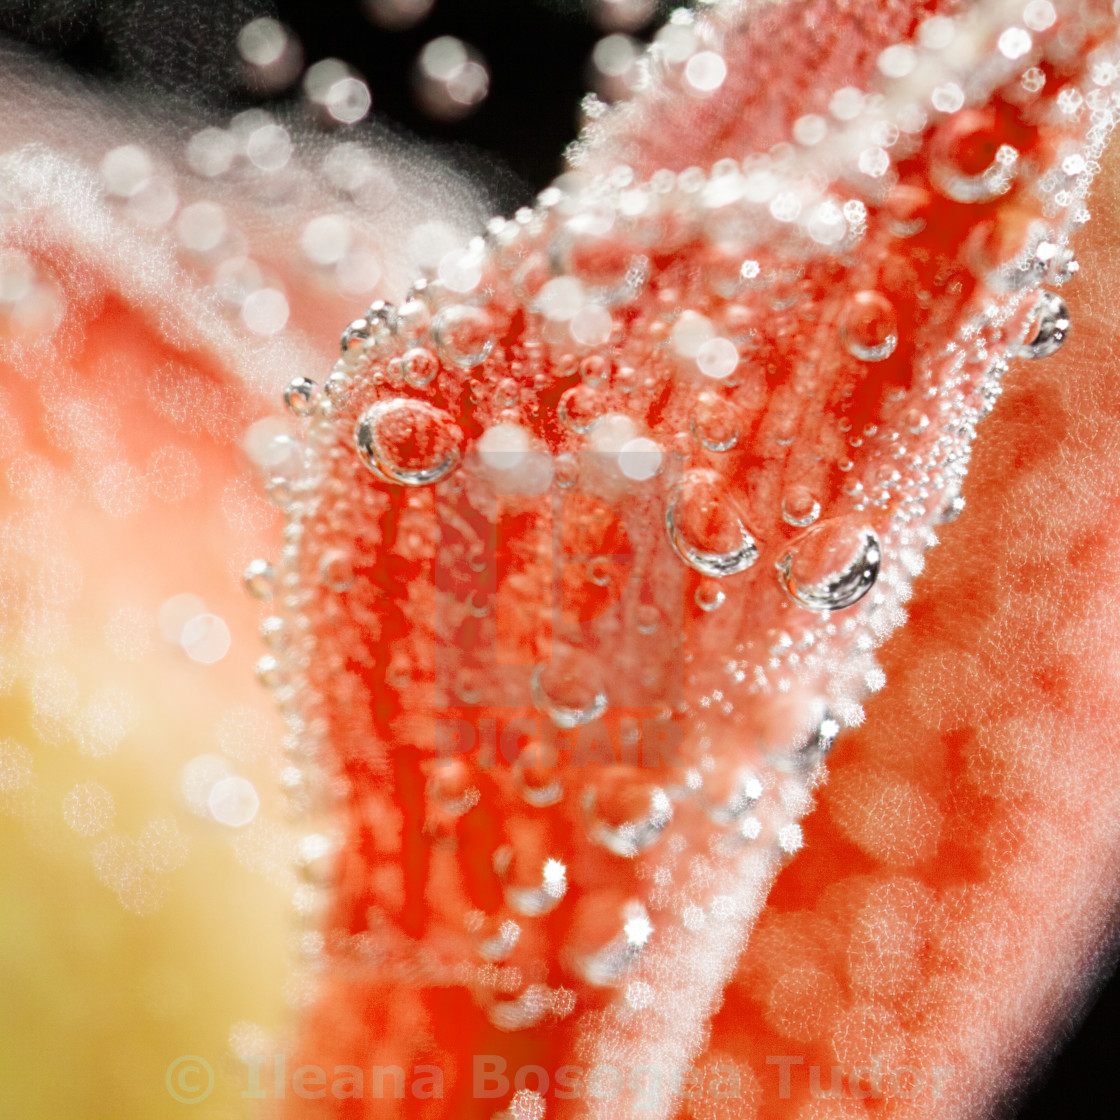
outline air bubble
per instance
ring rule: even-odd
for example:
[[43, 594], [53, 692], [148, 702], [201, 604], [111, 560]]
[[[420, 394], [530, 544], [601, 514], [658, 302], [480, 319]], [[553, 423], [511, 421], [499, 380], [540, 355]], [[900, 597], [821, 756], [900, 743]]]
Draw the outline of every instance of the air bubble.
[[563, 955], [569, 965], [585, 982], [598, 987], [608, 987], [617, 985], [638, 959], [654, 931], [646, 908], [636, 900], [625, 900], [613, 891], [603, 890], [582, 900], [574, 916]]
[[847, 349], [854, 357], [867, 362], [885, 361], [894, 351], [898, 341], [897, 318], [893, 304], [881, 294], [872, 290], [864, 290], [850, 295], [840, 315], [840, 329], [842, 338]]
[[321, 583], [331, 591], [337, 593], [342, 593], [346, 591], [353, 585], [354, 579], [353, 565], [349, 553], [341, 549], [330, 549], [323, 554], [319, 562], [319, 574]]
[[656, 607], [651, 604], [639, 604], [635, 612], [635, 625], [639, 633], [647, 635], [657, 632], [660, 621], [660, 613]]
[[588, 434], [598, 423], [601, 418], [604, 406], [602, 395], [589, 385], [578, 385], [568, 390], [561, 396], [558, 406], [558, 416], [564, 425], [578, 434]]
[[590, 838], [596, 843], [622, 858], [633, 858], [656, 842], [672, 819], [672, 805], [666, 792], [659, 787], [628, 781], [619, 781], [587, 790], [585, 801]]
[[274, 594], [275, 574], [273, 567], [266, 559], [255, 559], [249, 563], [243, 574], [243, 582], [246, 589], [253, 597], [261, 601], [271, 600]]
[[879, 574], [881, 555], [879, 540], [874, 530], [858, 521], [846, 518], [835, 518], [820, 523], [801, 535], [777, 564], [781, 585], [795, 604], [813, 611], [836, 611], [852, 606], [870, 590]]
[[444, 307], [432, 321], [432, 336], [440, 353], [445, 360], [464, 369], [473, 369], [485, 362], [494, 347], [494, 326], [490, 315], [482, 309], [468, 305], [461, 304]]
[[709, 451], [722, 452], [732, 449], [737, 443], [740, 433], [739, 421], [734, 406], [714, 393], [702, 393], [696, 402], [690, 417], [690, 428], [697, 441]]
[[744, 525], [726, 494], [722, 479], [713, 471], [688, 471], [674, 491], [666, 508], [665, 520], [670, 542], [678, 556], [690, 567], [706, 576], [721, 578], [746, 570], [758, 559], [758, 550], [754, 540]]
[[1069, 309], [1062, 297], [1053, 292], [1042, 292], [1033, 314], [1032, 326], [1029, 331], [1029, 340], [1019, 348], [1020, 356], [1035, 359], [1045, 358], [1055, 353], [1061, 346], [1069, 334], [1071, 321]]
[[602, 717], [608, 709], [608, 695], [588, 679], [588, 674], [579, 672], [578, 659], [558, 659], [558, 664], [539, 664], [534, 670], [530, 682], [530, 689], [534, 705], [558, 727], [568, 729], [590, 723]]
[[290, 381], [283, 393], [284, 402], [289, 411], [297, 417], [305, 417], [311, 413], [316, 402], [317, 388], [315, 382], [305, 376], [299, 376]]
[[705, 612], [711, 612], [717, 610], [724, 602], [727, 596], [719, 584], [712, 580], [703, 580], [698, 586], [694, 594], [694, 600], [699, 608]]
[[787, 524], [801, 528], [808, 527], [818, 519], [821, 509], [819, 501], [807, 487], [800, 485], [794, 485], [788, 488], [782, 499], [782, 517]]
[[412, 386], [416, 388], [424, 388], [435, 378], [439, 371], [439, 361], [431, 351], [422, 347], [417, 347], [406, 351], [402, 358], [405, 380]]
[[387, 482], [413, 486], [432, 485], [450, 474], [459, 464], [462, 433], [447, 414], [423, 402], [409, 399], [395, 399], [376, 403], [363, 413], [356, 427], [355, 438], [359, 455], [373, 473]]

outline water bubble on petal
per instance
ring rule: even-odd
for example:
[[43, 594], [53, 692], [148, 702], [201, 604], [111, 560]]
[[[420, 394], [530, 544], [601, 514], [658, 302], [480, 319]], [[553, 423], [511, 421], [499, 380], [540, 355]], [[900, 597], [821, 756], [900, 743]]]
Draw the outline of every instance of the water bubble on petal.
[[568, 729], [590, 723], [601, 718], [608, 709], [607, 693], [595, 683], [593, 675], [581, 671], [580, 659], [558, 653], [553, 663], [541, 663], [534, 669], [530, 681], [530, 691], [534, 705], [558, 727]]
[[563, 489], [569, 489], [579, 480], [579, 460], [569, 452], [563, 452], [555, 457], [553, 464], [554, 478], [557, 486]]
[[618, 454], [619, 469], [624, 476], [635, 481], [645, 481], [656, 476], [660, 470], [663, 457], [661, 449], [657, 443], [645, 437], [638, 437], [628, 441], [623, 445]]
[[660, 621], [660, 612], [653, 604], [638, 604], [635, 613], [635, 625], [639, 633], [647, 635], [657, 632]]
[[431, 485], [449, 475], [459, 465], [462, 433], [446, 413], [424, 402], [403, 398], [377, 402], [363, 413], [356, 426], [355, 439], [360, 457], [373, 473], [387, 482], [413, 486]]
[[695, 311], [686, 310], [682, 312], [670, 331], [669, 342], [674, 352], [681, 358], [693, 360], [697, 360], [704, 344], [715, 338], [716, 332], [711, 320]]
[[598, 304], [590, 303], [579, 309], [572, 317], [569, 324], [569, 330], [573, 340], [582, 346], [595, 347], [606, 345], [610, 340], [614, 325], [609, 310]]
[[297, 417], [306, 417], [313, 409], [316, 401], [317, 389], [315, 382], [305, 376], [298, 376], [288, 383], [283, 394], [284, 403], [290, 412]]
[[758, 559], [758, 548], [725, 491], [725, 487], [719, 475], [711, 471], [688, 471], [674, 490], [666, 507], [665, 520], [670, 542], [678, 556], [690, 567], [704, 575], [720, 578], [735, 574], [748, 568]]
[[519, 425], [511, 423], [502, 423], [488, 428], [478, 440], [477, 449], [480, 458], [487, 467], [499, 471], [507, 471], [516, 469], [522, 466], [531, 448], [530, 432]]
[[694, 599], [698, 607], [705, 612], [711, 612], [716, 610], [722, 605], [726, 598], [725, 592], [715, 580], [705, 579], [698, 585], [694, 594]]
[[424, 388], [436, 377], [440, 368], [439, 361], [431, 351], [423, 347], [415, 347], [405, 352], [402, 357], [402, 363], [406, 380], [408, 384], [416, 388]]
[[371, 336], [370, 324], [364, 318], [352, 321], [343, 331], [340, 338], [340, 347], [343, 358], [352, 360], [360, 355]]
[[739, 354], [735, 344], [726, 338], [716, 337], [703, 342], [697, 350], [695, 359], [698, 367], [703, 374], [715, 380], [724, 380], [733, 374], [739, 363]]
[[638, 900], [628, 900], [608, 888], [581, 899], [573, 917], [563, 955], [569, 967], [586, 982], [597, 987], [609, 987], [617, 984], [637, 961], [654, 932], [647, 909]]
[[821, 508], [819, 502], [811, 491], [806, 486], [794, 484], [788, 487], [782, 499], [782, 517], [787, 524], [801, 528], [807, 527], [815, 522], [819, 516]]
[[537, 309], [549, 320], [555, 322], [569, 322], [588, 302], [584, 287], [578, 279], [570, 276], [558, 276], [545, 283], [538, 293], [536, 303]]
[[672, 819], [673, 811], [669, 797], [662, 788], [629, 779], [622, 775], [614, 775], [612, 780], [604, 780], [596, 787], [589, 787], [585, 795], [585, 809], [587, 814], [589, 835], [594, 842], [621, 857], [630, 859], [654, 845]]
[[273, 567], [266, 559], [253, 559], [246, 568], [243, 575], [243, 584], [251, 596], [261, 601], [268, 601], [273, 597], [275, 584], [275, 573]]
[[1028, 332], [1028, 341], [1020, 347], [1019, 352], [1022, 356], [1035, 359], [1048, 357], [1057, 351], [1068, 336], [1071, 324], [1070, 312], [1064, 300], [1058, 294], [1050, 292], [1042, 292], [1033, 314], [1032, 324]]
[[566, 427], [579, 434], [586, 434], [592, 431], [600, 422], [604, 405], [603, 395], [590, 385], [582, 384], [569, 389], [561, 396], [557, 409], [559, 418]]
[[337, 593], [345, 592], [353, 585], [354, 579], [353, 565], [350, 552], [338, 548], [325, 550], [318, 564], [320, 581], [331, 591]]
[[704, 792], [708, 816], [717, 824], [728, 827], [739, 823], [745, 815], [755, 807], [763, 795], [763, 783], [755, 772], [747, 767], [738, 767], [726, 773], [709, 775], [704, 781]]
[[868, 526], [854, 518], [833, 518], [817, 524], [795, 540], [788, 551], [777, 563], [780, 584], [794, 603], [810, 611], [836, 611], [852, 606], [868, 592], [878, 577], [881, 560], [881, 549], [877, 534]]
[[437, 313], [432, 322], [432, 336], [439, 352], [445, 360], [464, 369], [472, 369], [482, 364], [489, 356], [495, 344], [494, 325], [490, 315], [484, 309], [464, 304], [447, 306]]
[[894, 351], [898, 341], [897, 317], [893, 306], [889, 300], [880, 293], [872, 290], [863, 290], [855, 293], [848, 298], [841, 312], [839, 323], [842, 338], [849, 353], [862, 361], [875, 362], [888, 358]]
[[735, 407], [714, 393], [702, 393], [698, 399], [690, 415], [690, 428], [695, 438], [708, 450], [718, 452], [730, 450], [737, 443], [740, 433], [739, 419]]

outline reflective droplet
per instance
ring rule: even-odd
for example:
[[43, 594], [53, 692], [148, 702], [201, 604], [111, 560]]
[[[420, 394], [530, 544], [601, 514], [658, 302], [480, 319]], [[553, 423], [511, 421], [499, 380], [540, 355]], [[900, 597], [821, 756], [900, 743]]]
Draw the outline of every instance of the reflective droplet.
[[1019, 162], [1017, 149], [1001, 143], [994, 108], [958, 111], [934, 138], [931, 162], [931, 180], [939, 192], [956, 202], [969, 203], [987, 202], [1006, 192], [1012, 183]]
[[948, 499], [943, 506], [938, 518], [939, 523], [945, 524], [950, 523], [958, 519], [965, 507], [966, 501], [964, 497], [958, 493], [954, 493]]
[[567, 869], [562, 862], [554, 858], [541, 859], [516, 848], [502, 854], [496, 868], [503, 881], [506, 899], [511, 908], [522, 915], [535, 916], [546, 914], [555, 908], [568, 890]]
[[767, 757], [771, 763], [780, 769], [789, 772], [813, 770], [830, 752], [840, 731], [840, 725], [836, 719], [827, 713], [814, 728], [795, 737], [787, 749], [770, 752]]
[[424, 402], [401, 398], [377, 402], [363, 413], [356, 426], [355, 439], [360, 456], [373, 473], [388, 482], [412, 486], [430, 485], [449, 475], [459, 465], [462, 433], [447, 414]]
[[580, 900], [573, 918], [563, 956], [568, 967], [586, 982], [597, 987], [615, 986], [636, 962], [653, 934], [653, 926], [646, 908], [636, 900], [627, 900], [616, 891], [602, 890]]
[[1070, 312], [1063, 298], [1053, 292], [1042, 292], [1034, 312], [1032, 325], [1028, 332], [1028, 341], [1021, 346], [1019, 352], [1024, 357], [1035, 359], [1048, 357], [1057, 351], [1068, 336], [1071, 325]]
[[532, 673], [530, 688], [534, 705], [558, 727], [572, 728], [598, 720], [607, 711], [608, 699], [606, 693], [589, 679], [586, 672], [582, 672], [578, 658], [567, 658], [559, 654], [554, 664], [539, 664]]
[[702, 393], [695, 404], [690, 417], [690, 427], [693, 435], [706, 449], [716, 452], [727, 451], [734, 447], [740, 435], [739, 419], [734, 406], [714, 393]]
[[343, 358], [351, 362], [360, 355], [371, 336], [370, 324], [364, 319], [353, 320], [343, 331], [340, 340], [340, 347]]
[[898, 339], [897, 318], [893, 304], [880, 293], [872, 290], [865, 290], [852, 294], [846, 302], [840, 316], [839, 324], [842, 338], [850, 354], [863, 361], [875, 362], [884, 360], [894, 352]]
[[568, 390], [561, 396], [558, 406], [558, 415], [562, 423], [571, 430], [579, 434], [589, 433], [598, 423], [602, 416], [604, 402], [601, 394], [591, 386], [581, 384]]
[[495, 344], [493, 323], [489, 314], [480, 308], [469, 305], [459, 304], [443, 308], [434, 318], [432, 324], [432, 336], [441, 355], [445, 360], [464, 369], [472, 369], [482, 364], [490, 354]]
[[255, 559], [249, 563], [243, 575], [243, 583], [250, 595], [261, 601], [268, 601], [273, 597], [274, 591], [275, 573], [273, 567], [266, 559]]
[[927, 416], [918, 409], [909, 409], [904, 417], [904, 423], [911, 434], [921, 434], [929, 426], [929, 420]]
[[317, 394], [317, 387], [314, 381], [306, 377], [301, 376], [293, 379], [284, 390], [283, 397], [285, 405], [292, 414], [298, 417], [304, 417], [310, 414], [314, 407]]
[[524, 745], [511, 768], [514, 783], [523, 800], [535, 808], [545, 808], [557, 803], [564, 797], [564, 787], [556, 770], [558, 759], [556, 749], [541, 740], [534, 740]]
[[336, 369], [328, 377], [324, 385], [324, 391], [333, 406], [344, 406], [349, 398], [353, 383], [351, 377], [344, 370]]
[[786, 523], [796, 527], [804, 528], [814, 523], [820, 515], [821, 505], [807, 486], [793, 485], [788, 488], [782, 499], [782, 517]]
[[334, 593], [342, 593], [346, 591], [353, 585], [354, 575], [350, 554], [340, 549], [330, 549], [323, 554], [319, 563], [319, 572], [321, 583]]
[[282, 651], [287, 646], [287, 626], [285, 620], [281, 617], [273, 615], [265, 618], [261, 623], [259, 631], [262, 640], [267, 647], [274, 652]]
[[763, 795], [763, 785], [757, 774], [748, 768], [739, 768], [723, 775], [710, 775], [704, 781], [704, 791], [708, 816], [717, 824], [726, 827], [738, 824], [748, 812], [752, 810]]
[[801, 535], [777, 564], [780, 583], [794, 603], [812, 611], [833, 611], [847, 608], [859, 601], [871, 588], [879, 574], [881, 555], [879, 540], [873, 529], [853, 518], [836, 518], [822, 522]]
[[414, 387], [423, 388], [430, 384], [438, 373], [440, 368], [438, 360], [432, 352], [422, 346], [406, 351], [402, 357], [405, 380]]
[[595, 787], [588, 787], [584, 804], [587, 815], [589, 835], [595, 843], [624, 858], [632, 858], [654, 844], [672, 819], [672, 805], [664, 789], [615, 773]]
[[726, 598], [725, 592], [714, 580], [703, 580], [696, 589], [694, 599], [698, 607], [705, 612], [711, 612], [716, 610], [722, 605]]
[[553, 475], [556, 485], [566, 490], [575, 484], [579, 476], [579, 463], [575, 456], [566, 452], [556, 456], [553, 462]]
[[656, 607], [651, 604], [638, 604], [635, 613], [635, 624], [638, 631], [643, 634], [654, 634], [658, 628], [660, 620], [660, 613]]
[[679, 557], [689, 566], [707, 576], [722, 578], [745, 570], [758, 559], [758, 549], [727, 495], [724, 482], [715, 471], [688, 471], [672, 493], [666, 508], [665, 520], [670, 542]]

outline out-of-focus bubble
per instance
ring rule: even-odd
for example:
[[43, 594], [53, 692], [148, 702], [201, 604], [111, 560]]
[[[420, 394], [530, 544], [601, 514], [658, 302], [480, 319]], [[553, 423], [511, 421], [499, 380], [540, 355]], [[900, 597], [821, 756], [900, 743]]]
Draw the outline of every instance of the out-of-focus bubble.
[[178, 195], [171, 181], [161, 176], [153, 176], [140, 185], [140, 187], [129, 195], [126, 206], [128, 215], [139, 224], [153, 228], [157, 228], [167, 224], [173, 217], [178, 207]]
[[207, 799], [207, 807], [214, 820], [229, 827], [240, 828], [250, 823], [256, 816], [260, 806], [260, 798], [253, 784], [245, 778], [234, 776], [220, 778], [211, 786]]
[[222, 207], [214, 202], [203, 200], [185, 207], [180, 213], [176, 223], [176, 232], [181, 244], [190, 251], [204, 254], [212, 251], [220, 245], [226, 236], [227, 224]]
[[266, 172], [275, 172], [287, 166], [292, 154], [292, 141], [287, 129], [273, 121], [255, 129], [248, 135], [246, 142], [246, 154], [255, 167]]
[[362, 10], [370, 21], [387, 30], [399, 31], [413, 27], [427, 16], [434, 6], [434, 0], [362, 0]]
[[725, 59], [716, 51], [700, 51], [690, 57], [685, 66], [685, 83], [691, 91], [700, 94], [710, 94], [719, 88], [726, 79], [728, 71]]
[[219, 128], [207, 127], [192, 135], [186, 146], [186, 156], [188, 164], [196, 174], [209, 178], [218, 177], [229, 170], [237, 153], [237, 144], [229, 132]]
[[278, 92], [289, 87], [299, 75], [303, 61], [303, 51], [300, 42], [289, 29], [272, 17], [261, 17], [248, 22], [237, 35], [237, 50], [245, 66], [245, 82], [250, 89], [264, 93]]
[[241, 305], [241, 317], [245, 325], [252, 333], [266, 337], [279, 333], [286, 326], [290, 313], [289, 305], [284, 293], [275, 288], [261, 287], [247, 295]]
[[263, 286], [264, 282], [260, 267], [250, 258], [240, 256], [228, 258], [217, 265], [214, 271], [214, 286], [222, 300], [233, 308], [240, 308], [250, 294]]
[[442, 36], [429, 42], [421, 51], [414, 66], [413, 77], [415, 96], [422, 110], [435, 119], [451, 122], [463, 119], [478, 108], [488, 95], [490, 76], [485, 60], [475, 48], [452, 36]]
[[350, 295], [364, 295], [373, 291], [381, 280], [382, 270], [379, 259], [372, 253], [360, 250], [347, 252], [338, 262], [335, 269], [336, 281], [341, 292]]
[[215, 785], [231, 775], [231, 768], [228, 761], [220, 755], [211, 753], [197, 756], [186, 763], [180, 772], [178, 786], [179, 794], [189, 811], [204, 818], [210, 815], [209, 802], [210, 793]]
[[121, 198], [127, 198], [137, 193], [151, 177], [153, 170], [151, 159], [143, 149], [135, 145], [126, 145], [110, 150], [103, 158], [100, 165], [100, 173], [105, 190], [110, 195]]
[[228, 652], [231, 644], [231, 636], [227, 623], [219, 616], [205, 611], [188, 620], [183, 626], [180, 638], [180, 643], [184, 651], [191, 660], [201, 664], [210, 665], [222, 660]]
[[318, 265], [326, 266], [336, 264], [346, 254], [351, 242], [351, 226], [345, 217], [335, 214], [325, 214], [312, 219], [306, 223], [301, 234], [300, 243], [303, 252], [307, 259]]
[[206, 608], [205, 601], [193, 593], [182, 593], [170, 597], [161, 604], [157, 611], [157, 627], [162, 638], [169, 643], [176, 645], [180, 644], [184, 626], [191, 619], [205, 612]]
[[327, 58], [313, 64], [304, 75], [303, 84], [304, 93], [323, 124], [354, 124], [365, 118], [370, 111], [372, 100], [367, 83], [346, 64], [339, 59]]
[[626, 96], [631, 92], [636, 70], [635, 64], [645, 49], [636, 39], [622, 33], [614, 33], [598, 41], [592, 51], [589, 66], [589, 82], [603, 100], [614, 101]]
[[607, 31], [632, 31], [641, 28], [651, 20], [656, 11], [656, 0], [589, 0], [590, 18], [600, 28]]
[[409, 235], [407, 245], [409, 256], [416, 267], [422, 271], [434, 275], [445, 255], [461, 247], [463, 239], [451, 225], [438, 220], [434, 220], [416, 226]]

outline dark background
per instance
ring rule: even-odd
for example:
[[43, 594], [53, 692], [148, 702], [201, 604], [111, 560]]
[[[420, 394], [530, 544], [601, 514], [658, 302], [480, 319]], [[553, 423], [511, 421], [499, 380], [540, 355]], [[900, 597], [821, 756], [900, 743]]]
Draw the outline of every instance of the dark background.
[[[248, 90], [235, 46], [237, 30], [256, 15], [276, 15], [299, 36], [307, 63], [333, 56], [350, 63], [369, 83], [373, 97], [373, 120], [396, 131], [437, 143], [452, 162], [486, 182], [495, 212], [507, 212], [527, 202], [558, 172], [563, 147], [575, 137], [578, 102], [587, 88], [586, 65], [593, 45], [604, 32], [589, 21], [583, 0], [437, 0], [432, 13], [413, 29], [393, 33], [376, 27], [362, 14], [360, 0], [19, 0], [0, 0], [0, 32], [103, 82], [159, 93], [211, 113], [226, 113], [264, 101], [285, 105], [300, 99], [298, 82], [290, 91], [265, 98]], [[1088, 1016], [1051, 1065], [1030, 1071], [1034, 1087], [1007, 1115], [1026, 1120], [1120, 1116], [1120, 1097], [1112, 1071], [1120, 1064], [1120, 981], [1115, 976], [1097, 997], [1089, 1000]], [[434, 121], [415, 106], [408, 76], [417, 53], [430, 38], [452, 33], [479, 49], [491, 72], [490, 96], [470, 118], [451, 124]], [[656, 20], [637, 34], [650, 34]], [[672, 6], [661, 0], [662, 16]]]

